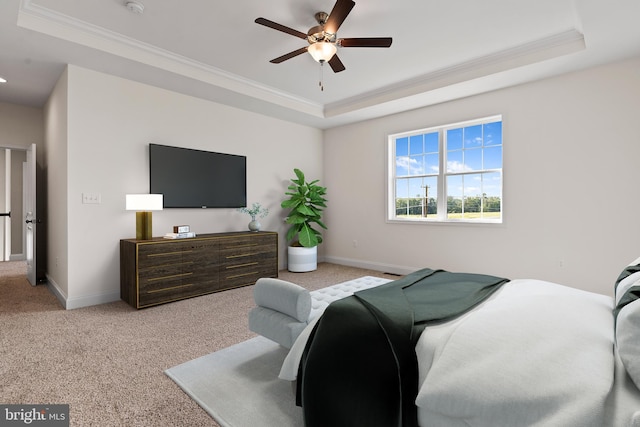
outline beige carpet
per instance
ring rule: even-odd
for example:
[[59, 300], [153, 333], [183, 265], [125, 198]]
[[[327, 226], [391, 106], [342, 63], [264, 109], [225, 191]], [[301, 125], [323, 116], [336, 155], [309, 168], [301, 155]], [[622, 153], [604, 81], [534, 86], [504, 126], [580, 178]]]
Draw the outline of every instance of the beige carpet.
[[[65, 310], [44, 285], [33, 287], [27, 282], [24, 271], [0, 263], [0, 402], [4, 404], [70, 404], [71, 426], [218, 426], [215, 421], [163, 373], [166, 369], [255, 337], [247, 328], [247, 314], [252, 305], [252, 287], [241, 288], [136, 311], [122, 301], [74, 310]], [[280, 278], [292, 281], [313, 290], [366, 275], [395, 278], [375, 271], [321, 263], [317, 271], [308, 273], [281, 272]]]

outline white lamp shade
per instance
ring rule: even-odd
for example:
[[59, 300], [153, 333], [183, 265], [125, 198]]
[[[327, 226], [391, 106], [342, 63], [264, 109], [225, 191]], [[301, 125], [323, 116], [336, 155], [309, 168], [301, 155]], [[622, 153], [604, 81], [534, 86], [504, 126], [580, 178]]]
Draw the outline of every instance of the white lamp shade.
[[163, 210], [163, 194], [126, 194], [126, 210], [141, 211], [146, 211]]
[[308, 47], [308, 51], [314, 59], [318, 62], [329, 61], [334, 55], [337, 51], [335, 44], [327, 42], [317, 42], [312, 44]]

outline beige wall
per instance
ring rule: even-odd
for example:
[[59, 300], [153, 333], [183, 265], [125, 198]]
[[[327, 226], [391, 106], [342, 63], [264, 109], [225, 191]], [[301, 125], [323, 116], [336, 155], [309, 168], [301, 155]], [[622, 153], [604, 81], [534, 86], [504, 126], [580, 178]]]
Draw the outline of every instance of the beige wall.
[[[322, 179], [322, 130], [290, 123], [70, 65], [49, 104], [48, 127], [58, 127], [61, 121], [67, 124], [51, 134], [51, 149], [59, 150], [55, 156], [49, 150], [48, 165], [50, 180], [50, 202], [53, 218], [52, 225], [61, 229], [50, 232], [49, 276], [62, 292], [68, 308], [119, 299], [119, 239], [135, 237], [135, 213], [125, 211], [125, 195], [131, 193], [149, 193], [148, 143], [157, 143], [247, 156], [248, 177], [248, 203], [259, 202], [271, 209], [271, 214], [261, 221], [265, 230], [280, 231], [280, 265], [285, 266], [284, 214], [279, 205], [295, 167], [301, 168], [311, 176]], [[187, 224], [197, 233], [246, 230], [250, 218], [231, 209], [169, 209], [152, 214], [154, 235], [161, 235], [172, 230], [172, 225]], [[101, 195], [101, 204], [82, 204], [82, 193], [96, 193]], [[60, 115], [55, 121], [53, 113]], [[65, 109], [64, 91], [67, 97]]]
[[[512, 278], [539, 278], [605, 294], [611, 294], [614, 280], [625, 265], [638, 257], [640, 198], [636, 197], [640, 180], [638, 126], [640, 103], [640, 58], [626, 61], [379, 119], [328, 130], [325, 135], [324, 174], [330, 202], [325, 223], [330, 227], [323, 244], [327, 260], [389, 271], [403, 272], [422, 267], [427, 267], [501, 275]], [[394, 224], [385, 222], [386, 140], [388, 134], [488, 116], [502, 113], [504, 125], [504, 224], [500, 226], [436, 224]]]
[[58, 81], [45, 107], [45, 147], [46, 153], [44, 167], [47, 186], [47, 246], [46, 250], [47, 262], [47, 279], [62, 300], [66, 300], [70, 292], [68, 281], [70, 267], [68, 252], [68, 233], [70, 229], [68, 218], [68, 141], [68, 70], [65, 70]]
[[[613, 280], [623, 266], [638, 256], [634, 238], [640, 231], [636, 218], [640, 203], [634, 196], [640, 173], [634, 162], [640, 153], [634, 122], [640, 106], [639, 58], [418, 110], [325, 131], [293, 124], [73, 66], [64, 73], [45, 109], [49, 220], [48, 275], [70, 308], [119, 299], [118, 239], [134, 236], [134, 214], [123, 209], [126, 193], [148, 192], [148, 163], [147, 144], [151, 142], [248, 156], [248, 202], [259, 201], [273, 210], [263, 224], [266, 229], [280, 232], [280, 266], [286, 266], [283, 218], [285, 214], [278, 206], [295, 166], [328, 187], [329, 206], [325, 220], [329, 227], [321, 251], [328, 261], [400, 272], [427, 266], [508, 276], [540, 278], [610, 295]], [[385, 223], [386, 138], [389, 133], [492, 115], [503, 114], [505, 150], [504, 225], [407, 225]], [[188, 224], [198, 233], [244, 229], [249, 219], [233, 210], [177, 209], [154, 213], [154, 234], [161, 235], [176, 224]], [[100, 193], [102, 204], [82, 205], [83, 192]]]

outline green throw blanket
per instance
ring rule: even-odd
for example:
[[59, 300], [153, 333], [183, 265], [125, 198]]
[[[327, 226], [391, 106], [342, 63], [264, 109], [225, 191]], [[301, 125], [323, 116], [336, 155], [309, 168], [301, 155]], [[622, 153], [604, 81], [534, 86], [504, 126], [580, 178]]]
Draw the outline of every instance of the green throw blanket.
[[360, 292], [329, 305], [311, 334], [301, 360], [298, 377], [298, 402], [303, 408], [306, 427], [377, 427], [417, 427], [417, 410], [414, 403], [418, 389], [418, 367], [414, 348], [423, 329], [427, 325], [452, 319], [469, 310], [484, 300], [509, 279], [476, 274], [452, 273], [440, 270], [422, 269], [393, 282]]

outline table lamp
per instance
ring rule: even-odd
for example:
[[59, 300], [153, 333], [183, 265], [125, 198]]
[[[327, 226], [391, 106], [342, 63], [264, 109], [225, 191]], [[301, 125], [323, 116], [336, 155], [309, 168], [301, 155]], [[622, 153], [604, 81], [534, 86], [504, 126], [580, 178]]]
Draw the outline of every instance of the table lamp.
[[126, 194], [126, 210], [132, 210], [136, 211], [136, 239], [141, 240], [148, 240], [152, 238], [152, 213], [151, 211], [163, 209], [163, 194]]

